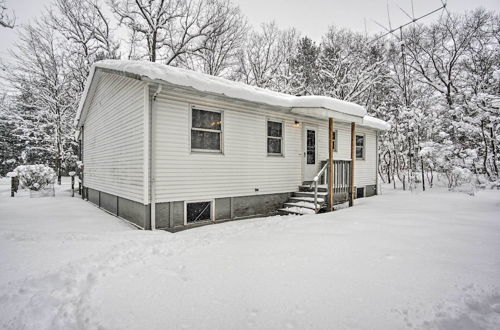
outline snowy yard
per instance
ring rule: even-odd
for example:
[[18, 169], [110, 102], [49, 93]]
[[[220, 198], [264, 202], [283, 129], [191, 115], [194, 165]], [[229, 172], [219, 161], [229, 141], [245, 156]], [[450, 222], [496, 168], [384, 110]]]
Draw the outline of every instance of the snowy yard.
[[71, 198], [67, 190], [59, 188], [55, 198], [8, 197], [8, 181], [2, 180], [0, 186], [0, 320], [3, 328], [53, 329], [91, 328], [120, 329], [200, 328], [209, 329], [270, 329], [385, 328], [492, 329], [500, 327], [500, 191], [483, 191], [474, 196], [437, 190], [419, 194], [385, 189], [384, 195], [356, 201], [355, 207], [327, 214], [298, 217], [274, 217], [232, 222], [175, 233], [141, 231], [77, 198]]

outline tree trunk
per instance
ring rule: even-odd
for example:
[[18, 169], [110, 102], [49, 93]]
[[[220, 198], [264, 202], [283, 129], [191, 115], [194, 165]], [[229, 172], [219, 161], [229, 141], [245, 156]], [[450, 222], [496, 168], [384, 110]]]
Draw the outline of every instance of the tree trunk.
[[56, 165], [57, 181], [58, 185], [61, 185], [62, 177], [61, 164], [61, 160], [59, 155], [56, 160]]
[[149, 47], [150, 49], [150, 61], [152, 62], [156, 62], [156, 53], [157, 35], [157, 31], [154, 31], [152, 34]]
[[390, 151], [389, 153], [388, 151], [389, 161], [385, 163], [387, 163], [387, 176], [388, 182], [390, 185], [391, 181], [391, 178], [390, 171], [391, 173], [392, 159]]
[[422, 188], [424, 192], [425, 190], [425, 180], [424, 165], [424, 161], [422, 156], [421, 158], [421, 168], [422, 184]]
[[492, 179], [487, 167], [488, 149], [488, 145], [484, 130], [484, 121], [481, 121], [481, 133], [483, 138], [485, 149], [485, 151], [483, 160], [483, 164], [484, 170], [490, 180]]
[[499, 177], [499, 172], [497, 162], [497, 153], [495, 141], [496, 141], [496, 137], [492, 125], [490, 128], [491, 146], [493, 154], [493, 165], [495, 172], [496, 179], [500, 178]]
[[427, 178], [429, 185], [430, 188], [434, 187], [433, 186], [433, 170], [431, 166], [429, 169], [429, 172], [427, 172]]

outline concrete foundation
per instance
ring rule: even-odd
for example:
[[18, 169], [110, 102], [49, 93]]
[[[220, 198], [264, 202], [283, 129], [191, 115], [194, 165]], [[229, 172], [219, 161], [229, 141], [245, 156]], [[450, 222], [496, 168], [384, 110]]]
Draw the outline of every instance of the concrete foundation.
[[377, 186], [375, 185], [367, 185], [365, 188], [365, 197], [370, 197], [376, 195], [377, 195]]
[[155, 219], [156, 225], [156, 229], [169, 229], [184, 226], [184, 201], [175, 201], [177, 202], [156, 203], [155, 207], [156, 211], [155, 213], [156, 215]]
[[231, 204], [233, 199], [231, 198], [217, 198], [219, 199], [215, 199], [215, 220], [223, 220], [232, 219], [231, 212]]
[[[277, 209], [281, 208], [288, 199], [291, 193], [283, 193], [281, 194], [274, 194], [238, 197], [216, 198], [214, 209], [214, 222], [232, 220], [250, 217], [271, 215], [276, 213]], [[182, 229], [196, 227], [210, 222], [192, 224], [184, 225], [184, 201], [174, 201], [176, 202], [157, 203], [155, 207], [156, 211], [156, 229], [164, 229], [176, 231]]]
[[141, 203], [133, 201], [120, 197], [89, 188], [85, 187], [84, 189], [87, 200], [92, 203], [108, 212], [120, 217], [144, 229], [150, 229], [150, 209], [149, 205], [144, 205]]
[[291, 195], [290, 193], [282, 193], [280, 194], [258, 195], [252, 196], [236, 197], [232, 198], [233, 202], [233, 212], [234, 218], [240, 218], [253, 216], [260, 215], [269, 215], [277, 212], [277, 209], [281, 208]]
[[118, 200], [118, 211], [117, 215], [135, 224], [141, 228], [146, 229], [151, 229], [150, 216], [150, 206], [140, 203], [119, 197]]
[[118, 209], [118, 197], [107, 193], [101, 192], [100, 193], [100, 206], [109, 212], [114, 214], [117, 215]]
[[[214, 221], [208, 222], [184, 225], [184, 201], [180, 201], [161, 203], [156, 203], [155, 207], [156, 211], [156, 229], [163, 229], [171, 231], [175, 231], [195, 227], [209, 223], [240, 219], [259, 216], [266, 216], [276, 214], [278, 209], [282, 207], [288, 200], [292, 193], [280, 193], [274, 194], [245, 196], [221, 198], [215, 198], [214, 215]], [[84, 187], [85, 194], [85, 198], [92, 203], [101, 208], [130, 222], [143, 229], [151, 229], [151, 224], [150, 205], [147, 205], [86, 187]], [[369, 197], [377, 194], [376, 185], [365, 186], [365, 196]], [[346, 198], [345, 194], [337, 194], [333, 197], [340, 200]]]
[[86, 193], [87, 200], [96, 205], [100, 207], [100, 202], [99, 191], [89, 188], [87, 190], [87, 195]]

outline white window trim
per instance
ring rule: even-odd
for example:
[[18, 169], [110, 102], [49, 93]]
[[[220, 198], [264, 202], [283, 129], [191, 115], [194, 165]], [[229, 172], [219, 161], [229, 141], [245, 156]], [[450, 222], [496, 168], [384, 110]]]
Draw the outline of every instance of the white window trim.
[[334, 146], [333, 150], [334, 152], [338, 152], [338, 142], [339, 136], [338, 129], [334, 129], [333, 132], [334, 130], [335, 137], [334, 142]]
[[[200, 200], [194, 200], [184, 201], [184, 217], [183, 215], [184, 221], [184, 226], [202, 223], [205, 223], [214, 222], [215, 214], [215, 199], [204, 199]], [[210, 220], [200, 221], [192, 223], [188, 223], [187, 220], [187, 204], [192, 203], [199, 203], [201, 202], [210, 202]]]
[[[305, 152], [304, 157], [304, 164], [307, 165], [317, 165], [321, 163], [320, 159], [319, 158], [319, 150], [318, 146], [319, 140], [319, 129], [318, 125], [312, 124], [304, 124], [303, 137], [303, 152]], [[308, 128], [315, 131], [315, 163], [313, 164], [307, 164], [307, 132]]]
[[[284, 151], [285, 149], [285, 142], [284, 144], [285, 138], [285, 122], [286, 121], [277, 119], [271, 118], [266, 118], [265, 129], [265, 134], [266, 138], [265, 143], [266, 152], [267, 156], [274, 157], [284, 157], [285, 155]], [[268, 136], [268, 122], [282, 123], [282, 134], [281, 138], [273, 137]], [[281, 139], [281, 153], [269, 153], [268, 150], [268, 139], [270, 138], [277, 139]]]
[[[362, 157], [360, 158], [357, 157], [357, 146], [355, 142], [355, 148], [356, 148], [355, 152], [356, 160], [365, 160], [366, 150], [366, 134], [364, 133], [357, 133], [354, 135], [358, 136], [362, 136], [363, 138], [363, 148]], [[356, 143], [356, 140], [355, 141]]]
[[[224, 110], [214, 109], [206, 107], [194, 105], [189, 105], [189, 130], [188, 134], [189, 142], [189, 149], [190, 153], [198, 153], [219, 154], [224, 154]], [[191, 135], [193, 129], [195, 130], [211, 132], [220, 133], [220, 150], [201, 149], [191, 148]], [[220, 113], [221, 115], [221, 130], [216, 130], [199, 128], [192, 128], [192, 113], [193, 109], [204, 111]]]

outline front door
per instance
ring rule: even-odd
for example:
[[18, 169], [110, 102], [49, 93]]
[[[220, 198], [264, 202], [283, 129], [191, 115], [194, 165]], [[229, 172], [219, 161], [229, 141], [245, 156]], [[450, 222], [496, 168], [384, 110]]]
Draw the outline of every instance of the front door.
[[304, 150], [304, 161], [303, 159], [304, 176], [303, 181], [312, 181], [318, 171], [318, 167], [317, 152], [317, 129], [314, 127], [304, 126], [304, 144], [303, 142]]

